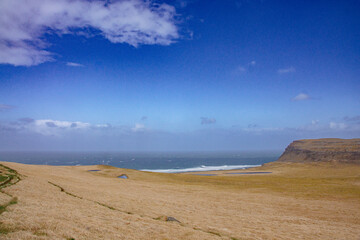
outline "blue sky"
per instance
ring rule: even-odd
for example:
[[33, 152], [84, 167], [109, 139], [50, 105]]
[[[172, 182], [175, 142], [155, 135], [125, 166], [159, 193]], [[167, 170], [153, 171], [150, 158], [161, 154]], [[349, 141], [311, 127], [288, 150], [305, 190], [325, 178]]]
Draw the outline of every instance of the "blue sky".
[[360, 136], [360, 29], [360, 1], [272, 1], [268, 0], [226, 1], [120, 1], [50, 0], [44, 1], [0, 0], [0, 70], [0, 150], [109, 150], [170, 151], [282, 149], [293, 140], [303, 138], [337, 137], [352, 138]]

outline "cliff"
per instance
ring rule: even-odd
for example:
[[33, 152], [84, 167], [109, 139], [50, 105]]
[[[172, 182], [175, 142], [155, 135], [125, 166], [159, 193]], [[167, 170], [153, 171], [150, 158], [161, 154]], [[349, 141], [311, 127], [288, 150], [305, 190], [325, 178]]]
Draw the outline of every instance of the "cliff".
[[327, 139], [319, 139], [297, 140], [293, 142], [286, 148], [284, 152], [277, 161], [282, 162], [332, 162], [347, 163], [360, 164], [360, 139], [343, 139], [329, 138]]

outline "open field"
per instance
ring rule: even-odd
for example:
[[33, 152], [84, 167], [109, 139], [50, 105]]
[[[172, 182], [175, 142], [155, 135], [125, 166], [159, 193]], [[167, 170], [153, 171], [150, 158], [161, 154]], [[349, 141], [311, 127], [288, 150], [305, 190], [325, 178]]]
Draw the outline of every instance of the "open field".
[[[6, 162], [0, 163], [14, 170], [12, 174], [21, 179], [1, 187], [0, 200], [4, 210], [0, 216], [0, 239], [7, 239], [360, 239], [360, 165], [328, 163], [271, 163], [259, 168], [249, 170], [216, 171], [217, 176], [199, 176], [192, 173], [180, 174], [172, 174], [150, 173], [104, 166], [73, 166], [61, 167], [28, 165]], [[246, 171], [272, 172], [271, 174], [239, 175], [227, 173]], [[4, 169], [0, 182], [4, 181], [9, 170]], [[116, 177], [125, 173], [130, 179], [120, 179]], [[168, 217], [172, 217], [179, 221], [166, 221]], [[92, 172], [87, 170], [101, 170]]]

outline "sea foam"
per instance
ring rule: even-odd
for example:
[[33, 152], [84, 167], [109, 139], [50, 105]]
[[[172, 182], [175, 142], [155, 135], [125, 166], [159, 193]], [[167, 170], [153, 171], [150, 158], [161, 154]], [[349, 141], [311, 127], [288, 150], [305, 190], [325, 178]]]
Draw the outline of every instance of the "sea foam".
[[187, 168], [177, 169], [141, 169], [141, 171], [155, 172], [164, 173], [171, 173], [190, 172], [207, 171], [224, 170], [243, 169], [245, 169], [253, 167], [258, 167], [262, 165], [230, 165], [212, 166], [208, 166], [202, 165], [198, 167]]

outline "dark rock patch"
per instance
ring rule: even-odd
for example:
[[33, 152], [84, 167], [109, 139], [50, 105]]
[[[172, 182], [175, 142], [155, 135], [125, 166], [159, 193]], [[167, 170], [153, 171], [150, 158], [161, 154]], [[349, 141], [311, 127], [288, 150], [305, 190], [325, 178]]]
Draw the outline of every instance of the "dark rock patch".
[[169, 216], [167, 216], [166, 219], [167, 220], [165, 221], [176, 222], [180, 223], [181, 222], [176, 219], [176, 218]]
[[123, 179], [128, 179], [129, 178], [128, 175], [124, 174], [120, 175], [117, 177]]

